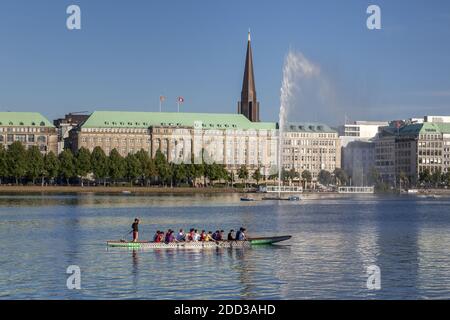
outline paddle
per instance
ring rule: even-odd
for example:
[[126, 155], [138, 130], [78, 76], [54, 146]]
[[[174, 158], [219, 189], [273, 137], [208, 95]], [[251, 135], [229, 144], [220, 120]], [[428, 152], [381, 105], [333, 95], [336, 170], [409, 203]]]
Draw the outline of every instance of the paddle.
[[[123, 235], [122, 238], [124, 238], [128, 235], [134, 231], [132, 230], [130, 230], [130, 231]], [[126, 240], [120, 239], [121, 242], [124, 242]]]

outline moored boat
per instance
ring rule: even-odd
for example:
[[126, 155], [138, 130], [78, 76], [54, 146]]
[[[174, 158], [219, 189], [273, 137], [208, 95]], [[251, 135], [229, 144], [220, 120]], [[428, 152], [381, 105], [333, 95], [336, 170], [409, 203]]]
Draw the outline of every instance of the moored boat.
[[167, 243], [147, 242], [143, 241], [139, 242], [129, 242], [121, 240], [115, 241], [107, 241], [107, 247], [117, 247], [137, 249], [195, 249], [218, 248], [245, 248], [257, 245], [269, 245], [290, 239], [290, 235], [283, 236], [267, 237], [253, 238], [242, 241], [232, 240], [234, 241], [206, 241], [175, 242]]
[[268, 200], [285, 201], [299, 201], [302, 199], [298, 196], [293, 195], [285, 198], [281, 197], [263, 197], [262, 200]]

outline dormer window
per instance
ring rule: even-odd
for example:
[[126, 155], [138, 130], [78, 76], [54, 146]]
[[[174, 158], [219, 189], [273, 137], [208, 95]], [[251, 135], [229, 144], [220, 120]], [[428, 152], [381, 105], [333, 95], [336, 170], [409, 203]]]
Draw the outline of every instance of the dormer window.
[[45, 124], [42, 120], [42, 122], [40, 122], [40, 126], [45, 126]]

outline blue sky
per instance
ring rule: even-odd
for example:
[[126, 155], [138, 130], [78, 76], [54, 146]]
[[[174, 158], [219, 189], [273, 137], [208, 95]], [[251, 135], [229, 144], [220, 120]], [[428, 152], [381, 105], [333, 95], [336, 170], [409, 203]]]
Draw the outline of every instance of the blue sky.
[[[295, 121], [322, 121], [333, 125], [343, 121], [345, 115], [351, 119], [391, 119], [434, 114], [450, 114], [450, 1], [409, 1], [351, 0], [347, 1], [187, 0], [146, 1], [142, 0], [78, 0], [42, 0], [38, 1], [0, 0], [0, 111], [38, 111], [52, 119], [71, 111], [116, 110], [157, 111], [160, 94], [168, 97], [164, 107], [165, 111], [176, 111], [176, 96], [185, 96], [183, 110], [191, 112], [235, 112], [241, 89], [248, 28], [251, 28], [257, 91], [260, 103], [262, 120], [277, 121], [283, 61], [290, 48], [301, 52], [321, 69], [322, 74], [333, 87], [334, 97], [330, 104], [317, 106], [306, 101], [297, 101]], [[71, 4], [80, 5], [82, 13], [82, 31], [69, 31], [66, 27], [66, 7]], [[382, 15], [382, 30], [370, 31], [366, 28], [366, 9], [369, 4], [379, 4]]]

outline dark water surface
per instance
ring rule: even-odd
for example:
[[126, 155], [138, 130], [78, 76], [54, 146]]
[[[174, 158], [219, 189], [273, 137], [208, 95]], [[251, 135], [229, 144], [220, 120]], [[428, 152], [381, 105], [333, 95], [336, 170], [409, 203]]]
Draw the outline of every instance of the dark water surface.
[[[272, 299], [346, 298], [367, 299], [450, 299], [450, 198], [429, 199], [412, 196], [310, 196], [299, 202], [239, 202], [239, 195], [154, 195], [148, 196], [87, 194], [81, 195], [0, 195], [0, 299]], [[282, 245], [229, 250], [140, 250], [106, 249], [105, 241], [120, 238], [127, 232], [135, 216], [142, 218], [141, 237], [148, 240], [156, 229], [173, 229], [194, 227], [209, 230], [237, 228], [242, 225], [247, 226], [250, 236], [291, 234], [294, 238]], [[70, 265], [78, 265], [81, 270], [81, 290], [68, 290], [66, 268]], [[366, 269], [371, 265], [377, 265], [381, 270], [381, 290], [368, 290]]]

